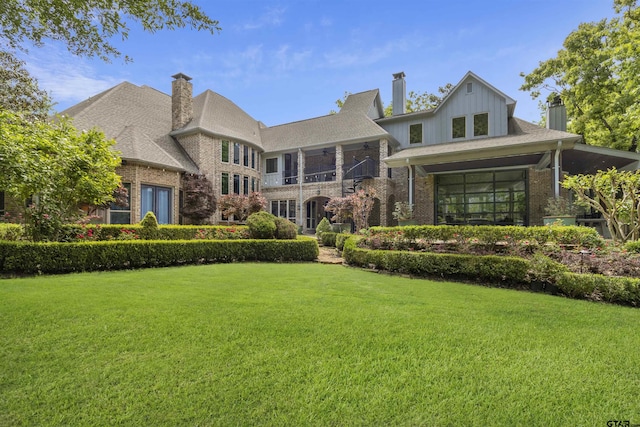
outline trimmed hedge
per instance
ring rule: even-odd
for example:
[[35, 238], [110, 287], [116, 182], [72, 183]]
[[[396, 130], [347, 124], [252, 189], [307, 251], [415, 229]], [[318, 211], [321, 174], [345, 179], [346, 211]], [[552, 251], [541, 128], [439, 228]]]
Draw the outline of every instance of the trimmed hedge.
[[394, 272], [418, 276], [437, 277], [481, 281], [485, 284], [491, 284], [563, 295], [571, 298], [592, 300], [640, 307], [640, 279], [589, 274], [579, 274], [567, 272], [563, 265], [542, 256], [530, 260], [518, 257], [500, 256], [493, 255], [485, 256], [439, 253], [363, 249], [357, 246], [357, 241], [360, 237], [352, 236], [344, 242], [343, 256], [348, 264], [368, 268], [373, 268]]
[[[156, 230], [157, 240], [190, 240], [194, 239], [205, 240], [245, 239], [249, 237], [248, 226], [177, 225], [160, 225]], [[84, 241], [134, 240], [143, 238], [145, 234], [141, 225], [117, 224], [92, 224], [86, 225], [68, 224], [63, 227], [63, 241], [67, 242]]]
[[430, 276], [487, 281], [494, 283], [507, 283], [520, 284], [526, 281], [529, 268], [529, 262], [523, 258], [500, 256], [478, 256], [458, 254], [429, 253], [405, 251], [371, 250], [356, 248], [356, 238], [349, 239], [344, 243], [343, 256], [348, 264], [364, 267], [373, 267], [387, 271], [420, 276]]
[[332, 232], [323, 232], [320, 237], [320, 240], [323, 246], [331, 247], [335, 247], [336, 245], [336, 237], [338, 233]]
[[404, 238], [411, 240], [422, 239], [429, 241], [462, 241], [470, 239], [477, 239], [482, 243], [490, 245], [505, 241], [511, 241], [534, 240], [540, 244], [555, 243], [562, 245], [574, 245], [589, 248], [603, 247], [605, 242], [595, 229], [590, 227], [568, 226], [534, 226], [530, 227], [514, 226], [452, 226], [442, 225], [438, 226], [428, 225], [420, 226], [386, 227], [372, 227], [368, 230], [370, 236], [389, 234], [395, 232], [401, 232]]
[[52, 274], [87, 271], [158, 267], [192, 264], [237, 262], [248, 261], [280, 262], [311, 261], [316, 259], [319, 252], [316, 240], [312, 238], [302, 237], [295, 240], [236, 240], [144, 241], [139, 240], [99, 242], [65, 243], [56, 243], [0, 242], [0, 271], [6, 274]]
[[335, 245], [338, 250], [342, 251], [344, 247], [344, 244], [347, 239], [352, 236], [352, 234], [344, 233], [340, 233], [336, 235]]

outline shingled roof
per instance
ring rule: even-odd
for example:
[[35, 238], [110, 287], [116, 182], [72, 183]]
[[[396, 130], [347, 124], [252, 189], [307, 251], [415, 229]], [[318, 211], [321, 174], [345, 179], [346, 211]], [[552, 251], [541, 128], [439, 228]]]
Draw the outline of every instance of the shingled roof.
[[174, 139], [169, 136], [171, 129], [171, 97], [148, 86], [140, 86], [124, 82], [59, 113], [62, 115], [72, 117], [74, 126], [79, 129], [100, 128], [108, 138], [116, 139], [117, 143], [115, 149], [120, 151], [123, 159], [180, 171], [197, 172], [198, 168]]
[[349, 95], [340, 110], [340, 113], [349, 112], [357, 112], [365, 114], [372, 119], [378, 119], [384, 116], [384, 113], [380, 99], [378, 89], [377, 89], [367, 91]]
[[264, 149], [269, 152], [283, 151], [300, 148], [318, 148], [334, 145], [338, 143], [354, 143], [368, 141], [381, 138], [391, 138], [391, 136], [362, 112], [355, 112], [343, 111], [339, 113], [267, 128], [261, 129], [262, 140]]
[[179, 135], [196, 132], [203, 132], [243, 141], [262, 147], [260, 135], [260, 123], [254, 119], [230, 100], [210, 90], [207, 90], [193, 99], [193, 119], [184, 127], [173, 132], [172, 135]]

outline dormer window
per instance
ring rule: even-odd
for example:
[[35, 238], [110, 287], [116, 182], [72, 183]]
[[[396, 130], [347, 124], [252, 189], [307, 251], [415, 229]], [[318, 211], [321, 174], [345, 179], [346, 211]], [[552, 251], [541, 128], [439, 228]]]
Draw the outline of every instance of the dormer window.
[[474, 137], [481, 136], [488, 136], [488, 113], [484, 113], [480, 114], [474, 114]]
[[463, 115], [462, 117], [457, 117], [452, 119], [452, 138], [456, 139], [457, 138], [466, 138], [466, 119]]
[[413, 124], [409, 126], [409, 143], [412, 144], [422, 143], [423, 141], [423, 132], [422, 123], [417, 123], [419, 124]]

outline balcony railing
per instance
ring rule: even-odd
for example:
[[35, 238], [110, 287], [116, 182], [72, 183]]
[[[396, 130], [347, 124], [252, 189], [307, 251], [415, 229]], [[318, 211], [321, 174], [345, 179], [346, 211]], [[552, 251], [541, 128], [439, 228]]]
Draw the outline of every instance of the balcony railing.
[[318, 166], [305, 167], [304, 172], [304, 183], [325, 182], [336, 181], [336, 173], [335, 166], [320, 165]]
[[364, 158], [366, 159], [359, 160], [354, 157], [352, 164], [347, 164], [343, 165], [343, 179], [365, 179], [377, 177], [379, 176], [379, 166], [377, 162], [369, 157]]

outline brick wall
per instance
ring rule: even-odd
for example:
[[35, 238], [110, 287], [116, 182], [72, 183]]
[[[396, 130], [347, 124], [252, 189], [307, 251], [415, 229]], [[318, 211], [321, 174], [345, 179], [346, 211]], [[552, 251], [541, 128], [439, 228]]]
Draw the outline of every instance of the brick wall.
[[181, 187], [181, 173], [177, 171], [166, 170], [143, 165], [129, 163], [126, 165], [121, 166], [116, 169], [116, 173], [121, 176], [123, 183], [130, 183], [132, 188], [130, 196], [131, 200], [130, 206], [131, 214], [131, 224], [139, 223], [141, 219], [140, 204], [141, 206], [141, 185], [144, 184], [172, 188], [173, 203], [172, 210], [172, 223], [178, 223], [179, 195], [179, 191]]
[[534, 168], [529, 168], [529, 212], [530, 216], [529, 221], [529, 225], [534, 226], [543, 225], [544, 208], [545, 208], [548, 198], [553, 196], [552, 179], [552, 173], [551, 169], [546, 169], [538, 171]]

